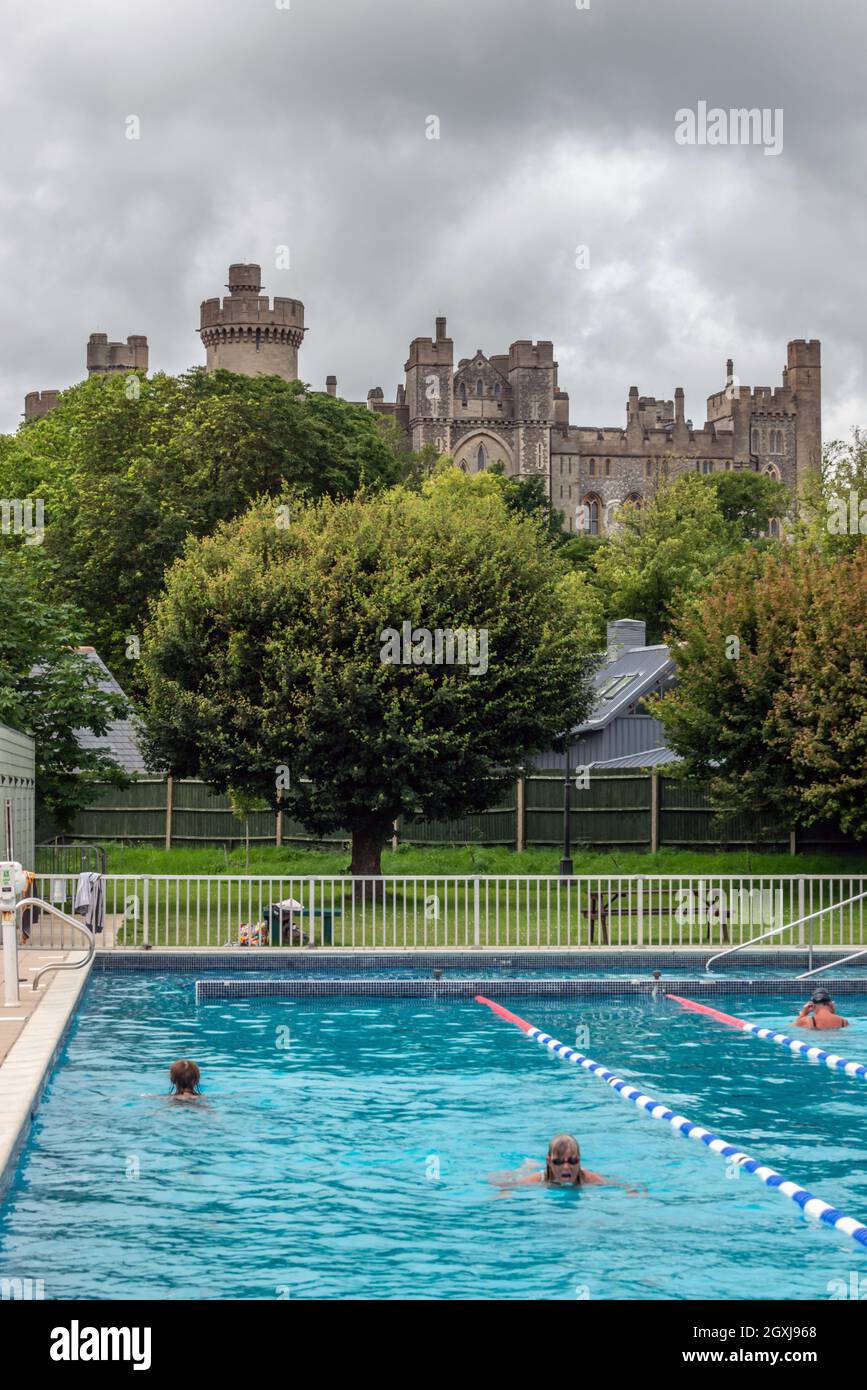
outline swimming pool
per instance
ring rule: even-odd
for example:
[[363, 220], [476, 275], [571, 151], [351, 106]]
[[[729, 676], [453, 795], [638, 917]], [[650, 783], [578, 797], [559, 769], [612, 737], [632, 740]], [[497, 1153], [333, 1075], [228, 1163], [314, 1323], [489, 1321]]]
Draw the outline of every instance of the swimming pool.
[[[598, 1081], [555, 1059], [471, 1001], [370, 998], [216, 1000], [196, 1005], [193, 974], [94, 974], [35, 1121], [0, 1219], [0, 1276], [43, 1279], [46, 1299], [150, 1298], [823, 1299], [867, 1271], [867, 1256], [853, 1242], [804, 1218], [791, 1203], [625, 1104]], [[570, 1044], [579, 1024], [590, 1031], [583, 1050], [857, 1218], [867, 1219], [867, 1172], [863, 1170], [865, 1086], [771, 1045], [687, 1014], [665, 999], [611, 997], [525, 999], [519, 1012]], [[500, 1198], [486, 1175], [543, 1155], [547, 1138], [562, 1128], [578, 1134], [588, 1167], [649, 1188], [644, 1198], [611, 1187], [576, 1193], [529, 1188]], [[173, 1105], [163, 1100], [166, 1064], [181, 1054], [201, 1061], [208, 1107]], [[787, 997], [741, 998], [728, 993], [722, 1007], [753, 1021], [785, 1027], [794, 1013]], [[867, 1058], [867, 999], [845, 1004], [854, 1025], [846, 1034], [846, 1055]]]

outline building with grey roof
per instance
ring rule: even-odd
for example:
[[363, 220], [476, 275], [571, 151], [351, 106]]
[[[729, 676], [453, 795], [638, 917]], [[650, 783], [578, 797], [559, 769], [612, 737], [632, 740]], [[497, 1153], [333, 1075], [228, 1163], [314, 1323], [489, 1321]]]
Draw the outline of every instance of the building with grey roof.
[[[81, 749], [97, 751], [111, 757], [129, 776], [146, 775], [148, 770], [142, 750], [139, 731], [135, 719], [127, 718], [113, 721], [109, 726], [105, 735], [98, 736], [87, 730], [80, 730], [75, 733]], [[95, 669], [94, 673], [101, 691], [126, 698], [121, 688], [94, 648], [87, 646], [77, 649]]]

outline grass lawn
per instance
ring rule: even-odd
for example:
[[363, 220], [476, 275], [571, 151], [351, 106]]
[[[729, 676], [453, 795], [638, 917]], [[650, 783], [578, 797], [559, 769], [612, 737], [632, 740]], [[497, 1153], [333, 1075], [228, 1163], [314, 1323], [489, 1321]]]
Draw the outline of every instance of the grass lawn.
[[[721, 853], [665, 849], [657, 853], [573, 851], [573, 865], [575, 874], [623, 875], [638, 874], [695, 875], [702, 874], [826, 874], [847, 876], [867, 873], [867, 855], [817, 854], [795, 855], [741, 851]], [[348, 874], [350, 856], [348, 849], [329, 851], [268, 847], [251, 847], [248, 866], [244, 849], [228, 852], [221, 848], [174, 848], [170, 850], [105, 843], [108, 874], [249, 874], [281, 876]], [[555, 875], [559, 873], [560, 849], [536, 848], [519, 854], [509, 849], [468, 846], [421, 848], [402, 846], [395, 852], [383, 851], [382, 868], [385, 875], [429, 876], [450, 874]]]
[[[158, 849], [107, 844], [107, 872], [121, 877], [108, 883], [106, 909], [116, 927], [118, 946], [222, 946], [238, 940], [240, 925], [265, 921], [270, 904], [292, 898], [303, 905], [293, 944], [377, 947], [559, 947], [593, 944], [663, 946], [726, 944], [748, 940], [781, 921], [790, 922], [831, 902], [839, 903], [860, 891], [857, 875], [867, 875], [867, 859], [850, 856], [661, 851], [657, 854], [575, 852], [574, 874], [598, 876], [595, 882], [557, 880], [560, 852], [538, 848], [524, 853], [474, 846], [419, 849], [408, 846], [383, 853], [383, 878], [372, 900], [337, 879], [348, 871], [348, 850], [324, 851], [269, 847], [231, 853], [221, 849]], [[724, 873], [768, 879], [782, 875], [830, 875], [832, 885], [787, 883], [774, 911], [749, 904], [727, 907], [727, 935], [717, 916], [708, 927], [706, 905], [744, 887], [726, 883], [714, 889], [713, 878]], [[867, 903], [827, 912], [815, 925], [815, 944], [839, 945], [867, 941]], [[803, 928], [775, 940], [780, 947], [798, 944]], [[444, 883], [445, 875], [468, 875], [469, 882]], [[647, 882], [647, 875], [668, 875], [675, 881]], [[693, 880], [684, 903], [684, 887], [676, 877]], [[324, 876], [324, 883], [311, 883], [308, 876]]]

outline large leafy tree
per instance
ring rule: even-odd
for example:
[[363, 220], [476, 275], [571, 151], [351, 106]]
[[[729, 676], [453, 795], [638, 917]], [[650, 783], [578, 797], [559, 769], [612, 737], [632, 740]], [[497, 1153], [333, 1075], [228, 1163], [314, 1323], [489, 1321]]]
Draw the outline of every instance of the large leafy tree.
[[71, 604], [45, 602], [37, 582], [35, 557], [22, 558], [14, 549], [0, 550], [0, 721], [35, 738], [37, 817], [41, 830], [49, 825], [61, 832], [67, 830], [78, 811], [91, 803], [94, 783], [126, 784], [127, 778], [109, 755], [80, 747], [76, 733], [84, 730], [103, 736], [112, 720], [126, 713], [125, 702], [117, 696], [100, 692], [93, 666], [76, 649], [81, 642], [82, 620]]
[[[199, 775], [220, 789], [234, 788], [276, 803], [275, 788], [282, 787], [283, 804], [316, 834], [346, 828], [352, 836], [354, 874], [378, 874], [381, 847], [396, 815], [447, 817], [485, 808], [530, 754], [588, 715], [593, 665], [583, 609], [584, 590], [533, 519], [508, 510], [500, 481], [488, 475], [471, 478], [445, 466], [417, 492], [402, 488], [341, 502], [326, 499], [294, 509], [288, 530], [276, 525], [274, 504], [265, 500], [206, 539], [192, 543], [171, 570], [147, 634], [143, 662], [149, 688], [149, 725], [153, 755], [181, 775]], [[473, 664], [394, 664], [388, 629], [402, 637], [406, 623], [411, 631], [473, 630], [479, 635]], [[427, 655], [417, 634], [412, 649], [417, 658]], [[487, 632], [486, 661], [482, 661], [481, 631]]]
[[678, 672], [678, 687], [655, 706], [672, 747], [682, 757], [687, 774], [708, 782], [713, 799], [722, 809], [768, 811], [787, 824], [808, 824], [829, 818], [857, 837], [867, 834], [867, 547], [864, 543], [852, 555], [829, 559], [810, 547], [787, 547], [769, 551], [750, 550], [726, 560], [699, 601], [677, 621], [672, 651]]
[[372, 489], [398, 481], [410, 458], [393, 426], [371, 411], [275, 377], [253, 377], [195, 369], [177, 378], [165, 375], [95, 377], [63, 393], [58, 407], [46, 418], [26, 425], [0, 447], [0, 496], [44, 498], [46, 520], [45, 553], [51, 559], [52, 596], [73, 600], [84, 613], [90, 639], [126, 686], [135, 678], [124, 658], [128, 636], [141, 634], [150, 599], [159, 591], [165, 569], [181, 552], [187, 535], [207, 535], [217, 523], [243, 512], [255, 496], [285, 494], [288, 489], [310, 497], [352, 495], [360, 485]]
[[646, 621], [649, 639], [659, 641], [678, 612], [706, 587], [707, 583], [724, 558], [763, 536], [771, 517], [784, 516], [792, 501], [785, 486], [753, 473], [729, 473], [707, 476], [689, 472], [661, 485], [653, 496], [639, 506], [628, 504], [618, 509], [608, 544], [593, 556], [597, 583], [604, 594], [609, 617], [634, 617]]

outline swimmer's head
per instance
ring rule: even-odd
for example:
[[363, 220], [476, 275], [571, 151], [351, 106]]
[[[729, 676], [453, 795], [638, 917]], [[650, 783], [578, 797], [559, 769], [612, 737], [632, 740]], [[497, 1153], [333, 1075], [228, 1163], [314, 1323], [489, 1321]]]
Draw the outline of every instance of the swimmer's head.
[[818, 1005], [827, 1005], [832, 1003], [831, 997], [828, 991], [823, 988], [817, 988], [813, 993], [811, 997], [812, 1003]]
[[170, 1067], [170, 1079], [176, 1093], [182, 1093], [193, 1094], [197, 1093], [200, 1079], [200, 1069], [195, 1063], [187, 1059], [179, 1059]]
[[578, 1184], [581, 1179], [580, 1148], [577, 1139], [570, 1134], [563, 1133], [555, 1136], [549, 1144], [546, 1166], [545, 1180], [556, 1185], [569, 1186]]

